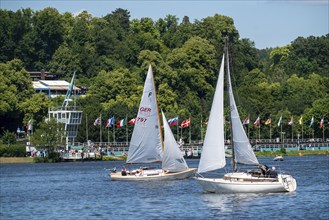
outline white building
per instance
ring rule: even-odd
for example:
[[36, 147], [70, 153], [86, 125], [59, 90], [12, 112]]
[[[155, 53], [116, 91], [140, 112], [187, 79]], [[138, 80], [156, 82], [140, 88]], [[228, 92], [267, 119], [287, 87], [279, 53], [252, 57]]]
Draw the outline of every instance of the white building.
[[[62, 80], [40, 80], [38, 81], [32, 81], [33, 86], [36, 92], [44, 92], [49, 98], [53, 98], [59, 96], [65, 96], [69, 88], [70, 83], [66, 81]], [[81, 89], [75, 86], [73, 86], [72, 93], [73, 96], [80, 96], [81, 94]]]

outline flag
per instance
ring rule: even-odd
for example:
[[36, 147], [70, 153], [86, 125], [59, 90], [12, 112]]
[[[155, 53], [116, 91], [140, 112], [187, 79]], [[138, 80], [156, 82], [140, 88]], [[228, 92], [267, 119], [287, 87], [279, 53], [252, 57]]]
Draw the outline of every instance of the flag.
[[176, 118], [169, 119], [168, 122], [169, 126], [173, 126], [178, 124], [178, 117], [174, 117]]
[[183, 121], [182, 120], [181, 127], [184, 128], [191, 126], [190, 125], [190, 118], [187, 119]]
[[302, 121], [303, 117], [302, 115], [301, 118], [299, 120], [299, 124], [302, 125]]
[[280, 127], [282, 120], [282, 114], [279, 119], [278, 126], [279, 127]]
[[99, 125], [97, 124], [101, 124], [101, 118], [100, 117], [98, 118], [94, 121], [94, 126]]
[[106, 122], [106, 127], [110, 127], [114, 125], [114, 115], [113, 117], [108, 119]]
[[320, 128], [322, 128], [324, 123], [324, 115], [321, 119], [320, 124]]
[[32, 130], [32, 119], [30, 119], [27, 124], [26, 127], [28, 131]]
[[309, 126], [310, 127], [313, 125], [314, 121], [314, 117], [313, 115]]
[[130, 122], [127, 123], [131, 124], [135, 124], [136, 122], [136, 118], [134, 118], [128, 121]]
[[118, 128], [122, 127], [126, 125], [126, 119], [123, 119], [121, 120], [116, 123], [116, 127]]
[[258, 117], [254, 123], [252, 124], [256, 127], [260, 125], [260, 117], [258, 115]]
[[293, 117], [292, 115], [288, 124], [289, 125], [293, 125]]
[[269, 117], [265, 123], [265, 125], [267, 125], [271, 124], [271, 117]]
[[248, 116], [245, 120], [244, 118], [243, 125], [246, 125], [250, 123], [250, 116]]

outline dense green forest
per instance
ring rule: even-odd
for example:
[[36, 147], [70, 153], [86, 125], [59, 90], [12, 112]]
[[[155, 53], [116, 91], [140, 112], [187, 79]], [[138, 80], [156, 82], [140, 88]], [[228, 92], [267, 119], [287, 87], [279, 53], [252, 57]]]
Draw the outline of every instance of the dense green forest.
[[[168, 118], [179, 116], [180, 122], [191, 116], [192, 140], [201, 139], [201, 128], [205, 132], [205, 123], [208, 117], [226, 37], [230, 40], [231, 68], [236, 99], [242, 120], [250, 114], [251, 120], [249, 127], [251, 138], [255, 138], [259, 128], [253, 128], [252, 123], [258, 116], [262, 119], [261, 126], [261, 138], [269, 138], [269, 125], [264, 124], [268, 117], [272, 118], [272, 137], [279, 137], [280, 130], [276, 124], [282, 114], [283, 129], [286, 133], [286, 138], [291, 137], [291, 128], [288, 124], [290, 117], [294, 116], [294, 136], [301, 133], [302, 126], [298, 122], [302, 115], [304, 137], [309, 137], [314, 129], [316, 137], [322, 137], [322, 131], [319, 127], [320, 119], [324, 116], [326, 137], [328, 137], [329, 99], [329, 34], [322, 36], [297, 37], [287, 46], [258, 50], [250, 39], [241, 39], [232, 18], [217, 14], [192, 22], [186, 16], [180, 21], [175, 15], [168, 15], [155, 21], [150, 18], [130, 19], [130, 12], [124, 9], [117, 9], [103, 17], [95, 17], [85, 11], [76, 16], [70, 13], [62, 14], [52, 7], [37, 12], [28, 8], [15, 11], [0, 10], [0, 134], [6, 130], [13, 131], [22, 126], [33, 116], [35, 130], [47, 115], [48, 107], [62, 104], [62, 99], [49, 99], [42, 94], [35, 94], [27, 71], [39, 71], [43, 69], [62, 74], [62, 78], [69, 81], [74, 71], [78, 72], [76, 85], [89, 88], [86, 97], [77, 99], [77, 103], [84, 111], [83, 122], [78, 135], [78, 142], [86, 141], [86, 126], [88, 126], [89, 139], [99, 141], [99, 127], [93, 126], [94, 120], [102, 113], [104, 125], [107, 118], [114, 116], [116, 120], [135, 117], [139, 103], [148, 66], [152, 64], [156, 82], [159, 108], [163, 109]], [[125, 129], [119, 127], [116, 131], [116, 141], [125, 141]], [[103, 125], [103, 141], [107, 141], [107, 130]], [[182, 132], [186, 142], [188, 135], [188, 128]], [[315, 124], [309, 127], [313, 115]], [[129, 125], [130, 135], [133, 126]]]

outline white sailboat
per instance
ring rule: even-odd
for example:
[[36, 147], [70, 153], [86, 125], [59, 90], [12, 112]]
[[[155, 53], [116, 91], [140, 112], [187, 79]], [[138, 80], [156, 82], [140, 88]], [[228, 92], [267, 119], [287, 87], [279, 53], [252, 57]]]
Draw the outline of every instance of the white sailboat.
[[162, 114], [165, 138], [164, 143], [162, 139], [160, 121], [157, 103], [153, 74], [151, 64], [145, 81], [143, 93], [138, 112], [130, 144], [126, 164], [148, 164], [156, 162], [162, 162], [162, 169], [143, 169], [128, 171], [123, 176], [121, 172], [111, 173], [110, 172], [111, 180], [127, 181], [144, 180], [167, 180], [184, 179], [194, 175], [197, 169], [188, 167], [179, 149], [179, 147], [174, 138], [164, 114]]
[[225, 167], [226, 163], [224, 145], [224, 76], [225, 52], [223, 55], [218, 80], [210, 114], [209, 120], [197, 174], [199, 175], [195, 178], [205, 191], [217, 193], [261, 193], [284, 192], [290, 192], [295, 191], [297, 186], [296, 181], [291, 175], [283, 174], [277, 174], [273, 171], [273, 175], [268, 175], [257, 170], [242, 172], [237, 172], [236, 163], [254, 166], [264, 167], [258, 161], [252, 149], [248, 138], [244, 130], [238, 113], [233, 94], [230, 76], [228, 52], [226, 48], [227, 64], [227, 76], [229, 92], [230, 108], [232, 136], [233, 136], [232, 147], [233, 172], [225, 174], [223, 178], [205, 178], [200, 174], [210, 171], [216, 170]]

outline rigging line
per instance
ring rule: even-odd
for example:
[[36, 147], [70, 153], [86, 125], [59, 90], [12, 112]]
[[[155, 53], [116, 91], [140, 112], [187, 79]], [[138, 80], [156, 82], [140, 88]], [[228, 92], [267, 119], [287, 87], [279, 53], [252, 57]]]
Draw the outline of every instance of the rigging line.
[[[229, 63], [230, 67], [230, 71], [231, 79], [234, 79], [232, 80], [231, 81], [232, 87], [238, 88], [237, 85], [237, 79], [233, 73], [234, 73], [233, 56], [234, 47], [232, 46], [228, 43], [228, 48], [231, 47], [231, 50], [228, 49], [228, 53], [230, 58]], [[237, 107], [237, 109], [240, 105], [241, 107], [241, 103], [238, 90], [237, 91], [237, 88], [235, 93], [233, 88], [232, 88], [234, 97], [235, 95], [235, 99]], [[233, 45], [233, 44], [234, 43], [230, 44]]]

